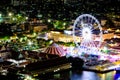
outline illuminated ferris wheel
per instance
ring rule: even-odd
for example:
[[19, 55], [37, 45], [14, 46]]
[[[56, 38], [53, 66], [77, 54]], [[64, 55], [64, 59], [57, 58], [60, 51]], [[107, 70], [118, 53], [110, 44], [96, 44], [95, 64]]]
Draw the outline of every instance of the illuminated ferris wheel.
[[82, 47], [83, 49], [83, 47], [88, 49], [95, 48], [99, 48], [101, 44], [102, 40], [102, 29], [100, 24], [98, 20], [93, 16], [89, 14], [82, 14], [84, 15], [80, 15], [79, 18], [78, 16], [74, 23], [73, 28], [73, 35], [74, 41], [76, 45], [77, 46]]

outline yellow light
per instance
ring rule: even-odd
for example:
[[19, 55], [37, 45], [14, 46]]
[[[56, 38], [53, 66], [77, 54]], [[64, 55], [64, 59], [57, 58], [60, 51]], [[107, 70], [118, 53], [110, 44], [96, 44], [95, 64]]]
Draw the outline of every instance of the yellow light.
[[35, 77], [39, 75], [37, 74], [32, 75]]
[[120, 32], [120, 30], [118, 29], [114, 32]]

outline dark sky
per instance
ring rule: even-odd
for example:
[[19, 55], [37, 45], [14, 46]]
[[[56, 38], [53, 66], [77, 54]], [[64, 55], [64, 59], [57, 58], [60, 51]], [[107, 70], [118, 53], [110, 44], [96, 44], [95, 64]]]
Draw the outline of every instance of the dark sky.
[[0, 5], [6, 5], [11, 3], [11, 0], [0, 0]]

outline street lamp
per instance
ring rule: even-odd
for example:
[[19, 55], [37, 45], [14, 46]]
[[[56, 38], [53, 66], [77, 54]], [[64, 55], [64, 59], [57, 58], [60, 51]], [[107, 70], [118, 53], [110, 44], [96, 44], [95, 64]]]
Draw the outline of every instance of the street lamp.
[[49, 24], [51, 21], [51, 19], [48, 19]]
[[28, 17], [25, 17], [26, 20], [28, 20]]
[[12, 15], [11, 11], [9, 14], [8, 12], [8, 16], [11, 17]]
[[12, 17], [13, 14], [10, 12], [8, 13], [9, 21], [11, 22], [13, 20]]

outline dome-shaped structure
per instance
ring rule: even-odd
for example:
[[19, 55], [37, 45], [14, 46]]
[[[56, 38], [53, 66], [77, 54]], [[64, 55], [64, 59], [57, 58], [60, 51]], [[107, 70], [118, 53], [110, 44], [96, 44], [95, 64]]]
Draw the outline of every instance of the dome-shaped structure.
[[44, 52], [49, 54], [53, 54], [61, 56], [64, 56], [66, 53], [63, 48], [58, 45], [59, 44], [53, 43], [47, 48], [46, 49]]

